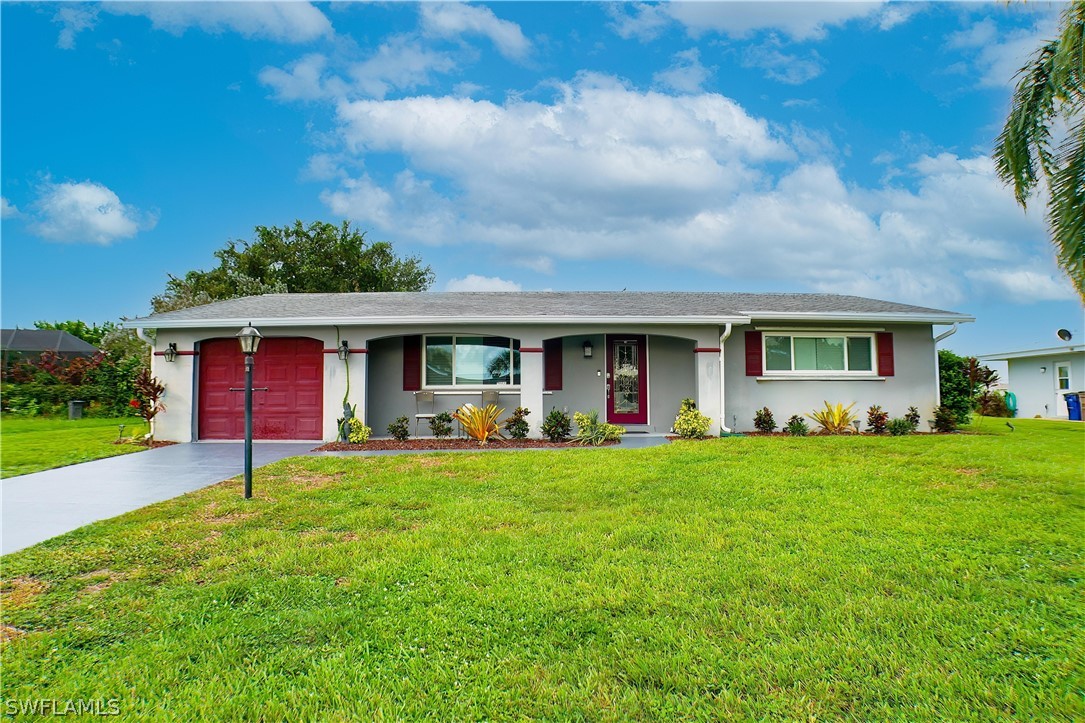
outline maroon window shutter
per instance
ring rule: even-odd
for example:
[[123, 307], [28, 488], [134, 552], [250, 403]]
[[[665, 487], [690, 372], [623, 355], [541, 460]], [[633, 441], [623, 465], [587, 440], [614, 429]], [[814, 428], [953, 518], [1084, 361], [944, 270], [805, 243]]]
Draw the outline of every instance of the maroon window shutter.
[[888, 332], [876, 333], [877, 343], [878, 373], [881, 376], [894, 376], [894, 357], [893, 334]]
[[544, 382], [544, 390], [562, 390], [562, 352], [563, 344], [561, 338], [543, 340]]
[[745, 334], [746, 376], [762, 376], [763, 372], [763, 360], [762, 333], [758, 331], [747, 331]]
[[419, 335], [403, 336], [403, 391], [417, 391], [421, 389], [421, 377], [422, 337]]

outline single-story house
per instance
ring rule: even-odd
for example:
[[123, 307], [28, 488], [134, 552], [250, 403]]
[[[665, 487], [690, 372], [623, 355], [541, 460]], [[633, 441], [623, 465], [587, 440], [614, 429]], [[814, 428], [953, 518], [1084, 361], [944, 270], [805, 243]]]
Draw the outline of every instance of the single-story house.
[[[423, 292], [417, 293], [274, 294], [233, 299], [127, 321], [128, 328], [155, 329], [153, 373], [166, 385], [166, 409], [157, 422], [157, 437], [179, 441], [233, 439], [243, 437], [243, 357], [234, 335], [245, 325], [254, 325], [264, 337], [255, 358], [255, 398], [256, 438], [334, 440], [345, 399], [380, 437], [395, 418], [444, 411], [495, 393], [506, 414], [518, 406], [527, 407], [534, 437], [549, 410], [598, 411], [602, 417], [635, 433], [668, 433], [683, 398], [691, 398], [714, 423], [710, 432], [752, 430], [754, 411], [769, 406], [779, 423], [822, 407], [824, 401], [856, 404], [857, 411], [877, 403], [895, 417], [915, 406], [927, 417], [939, 402], [935, 343], [974, 317], [947, 311], [845, 295], [667, 292]], [[953, 325], [939, 337], [934, 336], [934, 325]]]
[[1006, 361], [1008, 365], [1007, 390], [1016, 396], [1018, 417], [1045, 417], [1068, 419], [1068, 411], [1065, 396], [1066, 392], [1080, 392], [1085, 390], [1085, 344], [1069, 344], [1061, 346], [978, 356], [979, 361]]
[[89, 343], [65, 331], [57, 330], [22, 329], [0, 329], [0, 353], [4, 370], [9, 365], [21, 360], [37, 361], [43, 352], [52, 351], [64, 358], [91, 357], [101, 351]]

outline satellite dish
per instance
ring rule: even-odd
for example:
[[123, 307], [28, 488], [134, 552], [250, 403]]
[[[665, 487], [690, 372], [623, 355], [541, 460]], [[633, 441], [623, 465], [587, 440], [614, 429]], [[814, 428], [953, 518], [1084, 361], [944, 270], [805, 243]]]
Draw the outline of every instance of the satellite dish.
[[1072, 334], [1069, 330], [1065, 329], [1059, 329], [1057, 332], [1057, 336], [1063, 341], [1070, 341], [1072, 338]]

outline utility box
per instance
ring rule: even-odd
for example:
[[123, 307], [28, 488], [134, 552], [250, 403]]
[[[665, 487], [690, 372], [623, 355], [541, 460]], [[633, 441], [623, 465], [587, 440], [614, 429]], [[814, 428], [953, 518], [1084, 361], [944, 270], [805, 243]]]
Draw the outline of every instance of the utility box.
[[69, 420], [81, 419], [83, 414], [84, 407], [86, 406], [87, 402], [83, 400], [73, 400], [68, 402], [68, 416]]

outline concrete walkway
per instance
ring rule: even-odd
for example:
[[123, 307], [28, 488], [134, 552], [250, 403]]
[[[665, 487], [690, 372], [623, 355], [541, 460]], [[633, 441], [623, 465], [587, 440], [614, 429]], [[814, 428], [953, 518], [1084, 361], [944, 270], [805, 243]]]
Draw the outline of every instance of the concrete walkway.
[[[86, 525], [199, 489], [243, 473], [243, 443], [197, 443], [176, 445], [5, 479], [0, 482], [3, 527], [0, 536], [0, 554], [8, 554]], [[276, 442], [254, 444], [253, 465], [257, 467], [291, 456], [306, 454], [321, 442]]]

